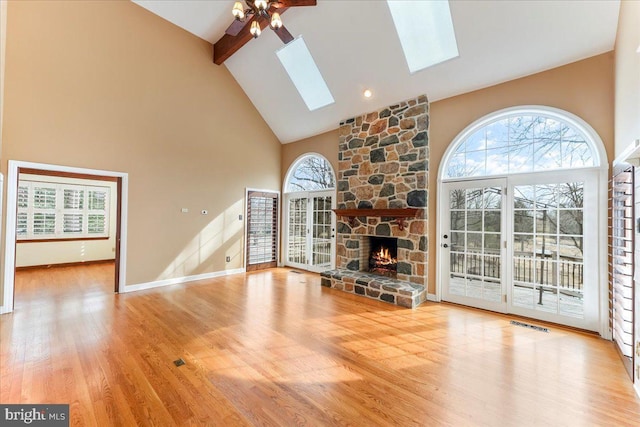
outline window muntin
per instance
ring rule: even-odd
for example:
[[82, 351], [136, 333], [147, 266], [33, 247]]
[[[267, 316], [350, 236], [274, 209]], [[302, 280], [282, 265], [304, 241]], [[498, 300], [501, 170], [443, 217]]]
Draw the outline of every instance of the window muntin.
[[110, 188], [98, 186], [46, 183], [25, 180], [19, 182], [18, 191], [18, 205], [16, 234], [19, 241], [39, 240], [44, 239], [92, 238], [109, 237], [109, 208]]
[[505, 117], [505, 115], [474, 130], [455, 147], [447, 163], [444, 178], [505, 175], [512, 173], [523, 173], [596, 166], [596, 156], [583, 133], [569, 123], [558, 118], [539, 114], [524, 114], [518, 113]]
[[293, 169], [286, 184], [286, 192], [326, 190], [335, 188], [335, 181], [332, 167], [330, 163], [322, 157], [315, 155], [308, 155], [299, 160], [293, 167]]

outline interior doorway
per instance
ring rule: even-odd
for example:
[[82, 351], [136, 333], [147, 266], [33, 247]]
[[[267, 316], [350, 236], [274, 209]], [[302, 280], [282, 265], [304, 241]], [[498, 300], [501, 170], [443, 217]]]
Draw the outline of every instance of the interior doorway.
[[[16, 269], [25, 263], [43, 266], [52, 265], [85, 265], [91, 261], [102, 261], [102, 268], [95, 271], [103, 271], [106, 264], [111, 271], [107, 276], [112, 277], [111, 292], [119, 292], [125, 276], [125, 259], [126, 207], [127, 174], [123, 173], [16, 161], [9, 161], [7, 185], [7, 213], [5, 245], [4, 295], [2, 313], [11, 312], [14, 308]], [[38, 250], [32, 250], [27, 262], [20, 252], [30, 245]], [[111, 254], [96, 255], [97, 248], [106, 246]], [[69, 252], [70, 247], [71, 258], [65, 258], [65, 251]], [[80, 256], [72, 252], [81, 252]]]

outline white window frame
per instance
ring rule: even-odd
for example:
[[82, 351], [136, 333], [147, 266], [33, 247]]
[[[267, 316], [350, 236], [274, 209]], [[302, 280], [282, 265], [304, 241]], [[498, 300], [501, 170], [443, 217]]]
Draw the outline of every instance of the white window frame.
[[[105, 186], [84, 185], [57, 183], [35, 180], [19, 180], [18, 188], [27, 188], [27, 206], [17, 206], [17, 217], [18, 221], [26, 216], [26, 234], [18, 234], [18, 229], [16, 229], [17, 242], [40, 241], [44, 240], [95, 239], [109, 238], [110, 188]], [[38, 188], [52, 189], [55, 193], [54, 207], [46, 208], [35, 206], [35, 193]], [[36, 226], [36, 218], [39, 214], [53, 216], [53, 230], [49, 233], [38, 233]], [[71, 191], [82, 192], [82, 208], [65, 208], [65, 191]], [[65, 215], [77, 215], [81, 217], [82, 228], [80, 232], [65, 231]], [[100, 232], [91, 232], [89, 219], [95, 215], [102, 216], [104, 226]], [[90, 208], [91, 193], [104, 193], [104, 204], [100, 209]]]
[[[318, 153], [313, 152], [309, 152], [299, 156], [299, 157], [294, 160], [288, 170], [284, 180], [284, 193], [306, 192], [323, 191], [335, 191], [337, 184], [337, 178], [333, 166], [326, 157]], [[330, 165], [331, 171], [334, 187], [330, 187], [319, 189], [309, 190], [305, 189], [301, 190], [300, 189], [292, 190], [289, 185], [294, 173], [303, 162], [310, 157], [317, 157], [322, 159]]]

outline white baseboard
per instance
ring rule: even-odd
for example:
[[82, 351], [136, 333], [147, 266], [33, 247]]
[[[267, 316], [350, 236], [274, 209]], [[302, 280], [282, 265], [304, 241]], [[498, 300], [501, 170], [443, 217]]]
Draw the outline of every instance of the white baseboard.
[[162, 280], [131, 285], [127, 285], [119, 292], [125, 293], [160, 287], [191, 282], [236, 274], [242, 273], [246, 272], [244, 268], [238, 268], [240, 269], [227, 270], [188, 276]]
[[8, 308], [4, 306], [0, 306], [0, 315], [4, 314], [9, 313], [11, 312]]
[[439, 300], [436, 294], [433, 294], [427, 293], [427, 301], [438, 302], [439, 302]]

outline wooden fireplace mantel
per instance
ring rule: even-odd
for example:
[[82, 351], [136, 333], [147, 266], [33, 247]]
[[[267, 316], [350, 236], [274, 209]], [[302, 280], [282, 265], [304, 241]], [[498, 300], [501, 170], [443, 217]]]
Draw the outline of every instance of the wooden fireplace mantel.
[[406, 218], [413, 218], [417, 217], [422, 213], [422, 209], [416, 208], [397, 208], [395, 209], [333, 209], [337, 216], [347, 218], [350, 225], [353, 227], [357, 217], [386, 217], [395, 218], [400, 230], [404, 229], [404, 222]]

